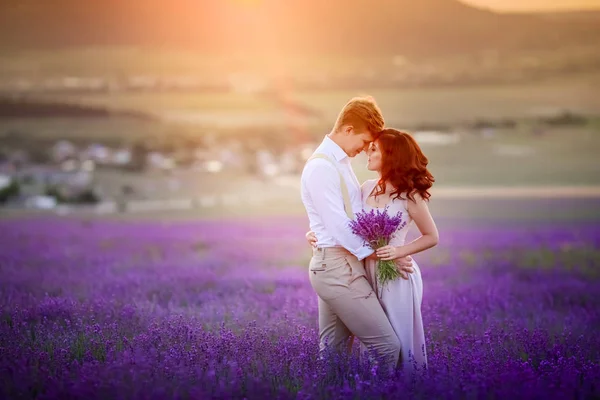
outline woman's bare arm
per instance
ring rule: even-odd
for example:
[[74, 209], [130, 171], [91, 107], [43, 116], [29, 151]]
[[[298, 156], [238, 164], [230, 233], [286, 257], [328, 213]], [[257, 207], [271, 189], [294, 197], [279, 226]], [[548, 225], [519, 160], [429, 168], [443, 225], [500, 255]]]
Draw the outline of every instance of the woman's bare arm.
[[410, 243], [397, 247], [385, 246], [378, 250], [378, 255], [381, 255], [383, 260], [388, 260], [400, 258], [418, 253], [433, 247], [439, 243], [439, 234], [434, 220], [429, 210], [427, 203], [420, 195], [416, 194], [413, 201], [409, 199], [407, 208], [409, 214], [414, 221], [421, 234], [421, 236]]

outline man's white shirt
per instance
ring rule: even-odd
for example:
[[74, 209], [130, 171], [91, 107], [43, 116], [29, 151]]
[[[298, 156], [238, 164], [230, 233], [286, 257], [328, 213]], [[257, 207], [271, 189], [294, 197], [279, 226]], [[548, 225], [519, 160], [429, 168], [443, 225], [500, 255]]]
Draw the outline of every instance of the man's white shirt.
[[310, 228], [316, 234], [318, 247], [331, 247], [340, 246], [345, 248], [361, 260], [373, 253], [372, 249], [364, 244], [363, 240], [353, 233], [349, 225], [350, 220], [345, 212], [340, 180], [340, 172], [347, 185], [353, 213], [357, 213], [362, 210], [362, 202], [360, 185], [351, 167], [351, 160], [339, 145], [327, 136], [313, 154], [325, 154], [335, 165], [325, 159], [313, 159], [305, 165], [301, 178], [301, 197], [309, 218]]

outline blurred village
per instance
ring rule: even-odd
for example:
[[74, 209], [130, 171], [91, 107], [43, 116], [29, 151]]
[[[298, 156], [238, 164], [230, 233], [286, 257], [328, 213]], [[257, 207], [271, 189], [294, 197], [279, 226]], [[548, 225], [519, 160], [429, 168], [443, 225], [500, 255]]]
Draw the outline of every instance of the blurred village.
[[[54, 118], [81, 120], [88, 118], [125, 118], [174, 127], [172, 133], [132, 139], [130, 132], [120, 132], [121, 139], [115, 139], [114, 133], [94, 138], [82, 134], [75, 138], [51, 128], [54, 133], [42, 137], [24, 128], [5, 126], [0, 131], [0, 207], [7, 209], [35, 209], [64, 210], [75, 207], [93, 207], [100, 212], [119, 212], [155, 208], [190, 208], [208, 206], [221, 202], [234, 202], [254, 196], [253, 186], [258, 182], [281, 188], [290, 195], [289, 187], [296, 190], [303, 164], [318, 145], [333, 123], [330, 116], [324, 117], [318, 108], [295, 102], [277, 89], [283, 79], [297, 90], [310, 90], [325, 93], [363, 87], [397, 89], [446, 86], [460, 88], [475, 84], [499, 84], [528, 81], [548, 75], [580, 72], [582, 64], [589, 71], [596, 71], [600, 61], [598, 52], [585, 47], [571, 49], [567, 58], [551, 51], [504, 57], [493, 51], [440, 63], [416, 62], [401, 56], [394, 56], [369, 68], [363, 65], [340, 74], [325, 70], [304, 72], [276, 78], [254, 71], [224, 73], [210, 76], [66, 76], [18, 78], [8, 75], [0, 77], [0, 117], [28, 119], [52, 126]], [[157, 116], [144, 110], [112, 110], [59, 100], [71, 96], [94, 99], [106, 95], [114, 96], [136, 94], [147, 95], [150, 103], [154, 94], [189, 94], [209, 97], [213, 93], [255, 96], [277, 104], [286, 113], [248, 110], [231, 117], [223, 111], [166, 112]], [[524, 130], [527, 136], [534, 138], [543, 136], [546, 130], [554, 126], [584, 126], [590, 117], [568, 109], [550, 109], [533, 116], [528, 120], [505, 118], [494, 120], [475, 117], [467, 122], [442, 124], [426, 122], [403, 127], [409, 130], [422, 145], [452, 147], [465, 138], [477, 136], [492, 140], [498, 130]], [[499, 147], [499, 152], [526, 154], [530, 149]], [[195, 126], [178, 134], [177, 126]]]
[[[247, 144], [236, 140], [226, 142], [199, 138], [197, 146], [170, 150], [146, 148], [142, 143], [129, 147], [113, 147], [99, 143], [76, 144], [68, 140], [59, 140], [46, 149], [36, 148], [34, 157], [25, 149], [12, 149], [4, 147], [0, 156], [0, 200], [4, 207], [54, 209], [60, 204], [87, 205], [113, 201], [112, 207], [126, 205], [117, 203], [125, 201], [177, 198], [204, 194], [201, 185], [210, 174], [216, 178], [221, 176], [260, 179], [264, 180], [287, 175], [297, 175], [301, 169], [304, 161], [312, 152], [317, 145], [309, 142], [303, 148], [276, 153], [266, 146], [249, 150]], [[190, 191], [190, 183], [195, 183], [198, 187]]]
[[[284, 130], [267, 136], [254, 134], [247, 137], [222, 138], [218, 133], [210, 131], [196, 137], [165, 141], [140, 140], [120, 145], [82, 139], [72, 140], [63, 139], [38, 142], [10, 132], [4, 135], [0, 149], [0, 205], [6, 209], [40, 209], [66, 211], [75, 207], [93, 207], [98, 213], [158, 209], [187, 209], [212, 206], [219, 202], [237, 204], [259, 194], [253, 190], [258, 182], [274, 189], [270, 193], [290, 195], [289, 187], [296, 190], [304, 163], [328, 131], [325, 125], [322, 130], [311, 134], [312, 140], [292, 141], [294, 137]], [[534, 139], [543, 136], [547, 130], [557, 127], [586, 125], [587, 117], [562, 110], [555, 115], [540, 116], [533, 121], [502, 120], [498, 121], [478, 121], [470, 125], [440, 127], [436, 129], [418, 129], [410, 131], [422, 146], [433, 147], [456, 148], [464, 138], [476, 136], [492, 141], [498, 131], [518, 129], [520, 125], [527, 125], [528, 136]], [[526, 156], [532, 151], [530, 147], [499, 146], [496, 151], [503, 156]], [[254, 201], [261, 202], [260, 197], [254, 197]], [[272, 139], [280, 136], [280, 141]]]

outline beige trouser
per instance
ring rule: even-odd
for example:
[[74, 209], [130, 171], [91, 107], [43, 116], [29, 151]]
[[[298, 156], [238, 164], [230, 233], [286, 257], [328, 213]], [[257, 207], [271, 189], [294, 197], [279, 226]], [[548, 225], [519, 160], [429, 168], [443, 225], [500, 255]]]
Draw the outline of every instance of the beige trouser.
[[320, 349], [324, 350], [326, 343], [341, 351], [352, 333], [369, 349], [386, 358], [393, 367], [397, 364], [401, 348], [400, 342], [379, 302], [375, 293], [367, 280], [363, 262], [343, 248], [339, 247], [314, 249], [309, 268], [310, 283], [318, 295]]

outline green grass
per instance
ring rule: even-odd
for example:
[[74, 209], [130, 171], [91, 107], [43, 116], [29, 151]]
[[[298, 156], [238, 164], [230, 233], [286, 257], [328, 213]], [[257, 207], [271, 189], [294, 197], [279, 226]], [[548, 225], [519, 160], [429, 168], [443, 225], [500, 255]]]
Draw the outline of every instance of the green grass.
[[585, 77], [562, 78], [554, 81], [533, 82], [528, 84], [461, 87], [451, 87], [404, 89], [368, 89], [333, 91], [308, 91], [292, 93], [294, 99], [323, 112], [326, 118], [333, 121], [342, 107], [351, 97], [366, 94], [373, 95], [383, 112], [387, 125], [398, 127], [420, 124], [437, 124], [460, 123], [481, 119], [524, 118], [530, 117], [546, 111], [561, 110], [600, 115], [600, 97], [595, 87], [600, 85], [600, 74], [593, 74]]
[[119, 144], [142, 138], [153, 138], [167, 136], [174, 131], [180, 131], [181, 127], [164, 124], [152, 121], [143, 121], [124, 117], [104, 118], [100, 117], [70, 118], [63, 117], [50, 119], [44, 118], [39, 119], [31, 118], [10, 118], [2, 119], [2, 126], [0, 133], [18, 133], [22, 138], [27, 137], [46, 140], [57, 140], [64, 139], [109, 142], [107, 143]]
[[[600, 185], [600, 164], [597, 160], [600, 152], [600, 132], [592, 128], [555, 128], [547, 131], [543, 137], [535, 137], [529, 131], [499, 130], [493, 139], [485, 139], [478, 135], [465, 135], [459, 144], [447, 146], [422, 145], [422, 149], [430, 161], [430, 168], [435, 178], [437, 187], [452, 186], [489, 185], [512, 186], [567, 185]], [[360, 155], [355, 161], [354, 167], [360, 181], [375, 178], [374, 174], [366, 170], [364, 156]], [[498, 149], [507, 146], [517, 146], [522, 149], [527, 149], [533, 153], [524, 155], [507, 155], [498, 153]]]
[[[496, 119], [525, 117], [542, 110], [556, 108], [588, 113], [600, 113], [600, 99], [595, 88], [600, 86], [600, 72], [559, 76], [551, 80], [542, 80], [523, 84], [456, 87], [434, 87], [410, 89], [376, 89], [367, 87], [355, 90], [313, 91], [297, 91], [290, 85], [283, 85], [292, 98], [323, 113], [325, 123], [331, 123], [347, 99], [359, 94], [371, 94], [378, 100], [389, 125], [402, 127], [417, 124], [456, 123], [484, 118]], [[70, 76], [120, 78], [138, 76], [194, 76], [211, 83], [215, 81], [225, 82], [230, 72], [243, 72], [268, 77], [283, 73], [298, 76], [319, 74], [345, 74], [370, 68], [390, 72], [391, 58], [349, 59], [334, 57], [271, 59], [259, 56], [251, 57], [234, 56], [216, 57], [189, 51], [152, 48], [110, 47], [45, 50], [0, 52], [0, 80], [19, 78], [43, 79]], [[263, 97], [237, 93], [158, 93], [154, 94], [82, 95], [63, 95], [45, 98], [51, 100], [105, 106], [112, 108], [156, 112], [179, 110], [217, 112], [222, 111], [279, 111], [278, 105]], [[455, 60], [437, 60], [443, 64], [459, 62]]]
[[[457, 125], [482, 119], [497, 120], [503, 118], [527, 118], [549, 110], [565, 110], [596, 115], [600, 114], [600, 98], [594, 90], [595, 84], [600, 84], [600, 75], [589, 77], [585, 80], [571, 79], [553, 82], [533, 83], [528, 85], [392, 90], [380, 90], [288, 92], [293, 99], [322, 113], [322, 118], [312, 126], [310, 133], [319, 138], [331, 126], [343, 104], [353, 96], [366, 93], [375, 96], [383, 111], [388, 125], [401, 128], [422, 125]], [[140, 111], [156, 115], [177, 111], [195, 113], [207, 117], [206, 123], [235, 120], [238, 115], [243, 119], [255, 112], [261, 115], [281, 116], [283, 109], [272, 100], [264, 96], [239, 93], [198, 93], [145, 93], [45, 95], [42, 100], [106, 107], [110, 109]], [[68, 137], [144, 137], [185, 130], [195, 134], [202, 134], [207, 130], [194, 125], [169, 125], [114, 118], [109, 120], [95, 118], [63, 119], [2, 119], [3, 131], [18, 131], [30, 135], [61, 138]], [[590, 128], [597, 133], [599, 126], [597, 121], [590, 124]], [[528, 135], [522, 135], [514, 141], [530, 141]]]
[[274, 110], [276, 104], [263, 97], [242, 93], [176, 93], [161, 92], [152, 94], [147, 93], [89, 94], [67, 94], [39, 96], [35, 98], [47, 101], [92, 106], [105, 107], [112, 110], [128, 110], [145, 112], [151, 114], [158, 115], [168, 112], [176, 111], [191, 112], [210, 112], [214, 113], [238, 111], [247, 112]]
[[[399, 127], [427, 124], [458, 124], [482, 119], [527, 118], [546, 112], [565, 110], [587, 114], [600, 114], [600, 98], [594, 88], [600, 85], [600, 73], [582, 79], [576, 78], [516, 85], [481, 86], [456, 88], [447, 87], [408, 89], [373, 89], [318, 91], [295, 91], [292, 87], [287, 93], [292, 99], [321, 113], [324, 125], [332, 123], [342, 107], [351, 97], [363, 94], [373, 95], [383, 111], [387, 125]], [[47, 95], [39, 97], [44, 100], [105, 107], [117, 110], [134, 110], [157, 114], [173, 111], [223, 113], [223, 118], [231, 118], [232, 113], [262, 112], [266, 111], [276, 113], [284, 111], [274, 101], [264, 96], [241, 93], [220, 93], [204, 92], [182, 93], [159, 93], [73, 94]]]
[[[481, 198], [447, 199], [433, 198], [429, 206], [432, 214], [440, 228], [455, 227], [469, 227], [488, 226], [492, 223], [502, 226], [521, 226], [525, 228], [548, 224], [571, 223], [577, 221], [592, 224], [600, 223], [600, 200], [596, 199], [495, 199]], [[242, 206], [220, 206], [209, 208], [200, 208], [192, 210], [171, 210], [125, 213], [105, 214], [78, 212], [57, 218], [71, 218], [84, 221], [99, 219], [130, 221], [150, 220], [171, 221], [212, 220], [260, 221], [265, 218], [281, 218], [294, 217], [304, 219], [308, 228], [306, 213], [300, 201], [296, 198], [294, 202], [277, 199], [265, 200], [264, 204], [249, 204]], [[38, 215], [47, 218], [55, 218], [46, 212], [31, 210], [24, 210], [20, 212], [8, 212], [0, 210], [0, 218], [31, 218]], [[445, 254], [440, 254], [439, 265], [445, 265]]]

